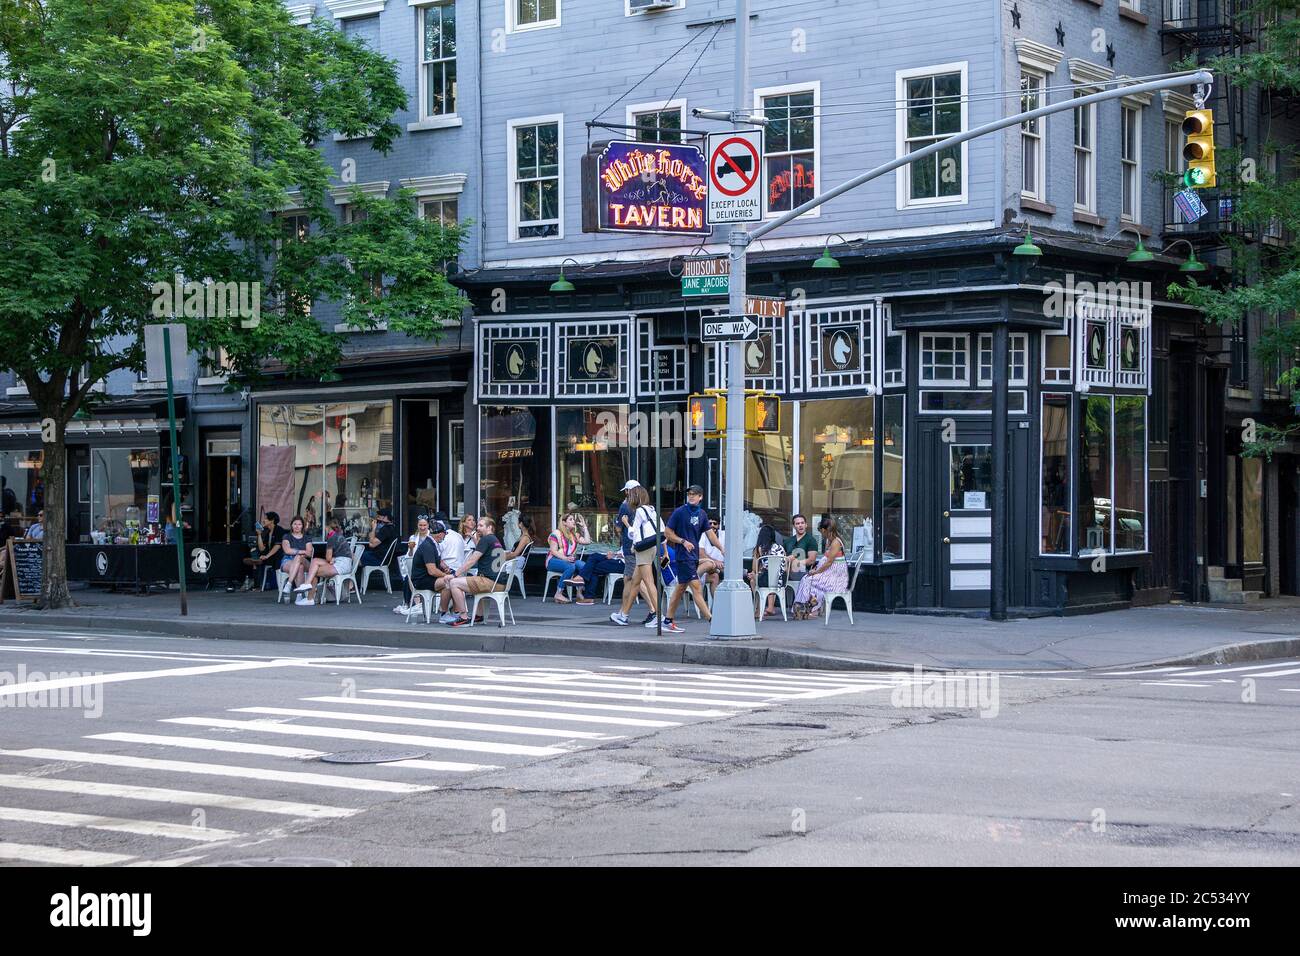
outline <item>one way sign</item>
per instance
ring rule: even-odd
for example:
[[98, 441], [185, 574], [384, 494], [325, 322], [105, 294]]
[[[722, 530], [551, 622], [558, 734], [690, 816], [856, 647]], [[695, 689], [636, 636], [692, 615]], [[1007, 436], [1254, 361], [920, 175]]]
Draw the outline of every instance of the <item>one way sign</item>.
[[758, 339], [758, 326], [753, 316], [745, 315], [736, 316], [724, 315], [702, 318], [701, 327], [701, 341], [707, 343], [738, 341], [751, 341]]

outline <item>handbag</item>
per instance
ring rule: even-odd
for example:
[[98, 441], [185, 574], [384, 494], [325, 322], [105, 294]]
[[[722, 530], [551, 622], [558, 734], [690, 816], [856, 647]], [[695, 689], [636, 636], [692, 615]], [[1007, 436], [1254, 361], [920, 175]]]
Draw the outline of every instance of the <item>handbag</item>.
[[[644, 509], [644, 505], [637, 513], [639, 519], [630, 532], [633, 542], [633, 550], [639, 553], [656, 547], [662, 542], [662, 535], [660, 531], [662, 520], [646, 518], [641, 521], [641, 513]], [[647, 533], [644, 529], [647, 524], [650, 529]]]

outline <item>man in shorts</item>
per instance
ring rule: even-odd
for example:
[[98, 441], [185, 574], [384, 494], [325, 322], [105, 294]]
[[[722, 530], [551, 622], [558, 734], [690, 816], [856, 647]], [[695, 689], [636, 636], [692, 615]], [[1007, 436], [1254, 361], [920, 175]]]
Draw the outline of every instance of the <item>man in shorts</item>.
[[703, 497], [703, 489], [696, 484], [687, 488], [685, 504], [674, 510], [666, 525], [665, 536], [674, 550], [673, 569], [676, 579], [664, 624], [664, 632], [679, 633], [684, 629], [674, 621], [675, 612], [685, 591], [688, 587], [703, 621], [711, 621], [711, 612], [704, 598], [699, 576], [699, 546], [701, 538], [707, 537], [713, 547], [721, 551], [721, 545], [711, 527], [707, 511], [699, 505]]
[[454, 609], [439, 620], [454, 627], [467, 626], [472, 622], [467, 610], [466, 594], [473, 595], [507, 589], [509, 582], [496, 580], [500, 568], [492, 566], [499, 558], [498, 552], [503, 551], [501, 543], [495, 534], [495, 522], [491, 517], [483, 516], [478, 519], [477, 526], [478, 537], [472, 551], [468, 552], [455, 577], [450, 580], [448, 587]]

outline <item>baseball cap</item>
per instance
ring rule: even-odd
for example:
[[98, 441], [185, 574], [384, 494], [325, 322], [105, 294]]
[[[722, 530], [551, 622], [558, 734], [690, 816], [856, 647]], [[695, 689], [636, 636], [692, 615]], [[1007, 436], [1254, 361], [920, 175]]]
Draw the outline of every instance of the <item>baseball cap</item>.
[[377, 510], [377, 516], [386, 518], [391, 519], [393, 516], [391, 509], [385, 507]]
[[623, 487], [623, 491], [630, 491], [634, 488], [640, 488], [642, 483], [633, 478], [632, 477]]
[[703, 488], [697, 484], [693, 484], [686, 489], [686, 495], [698, 495], [703, 496], [704, 492]]
[[434, 521], [431, 526], [430, 533], [434, 535], [445, 533], [448, 531], [448, 526], [441, 521]]

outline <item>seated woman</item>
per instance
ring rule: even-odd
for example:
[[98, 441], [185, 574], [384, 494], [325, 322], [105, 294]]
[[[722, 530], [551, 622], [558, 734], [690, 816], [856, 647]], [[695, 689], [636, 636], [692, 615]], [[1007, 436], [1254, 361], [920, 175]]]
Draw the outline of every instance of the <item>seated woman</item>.
[[352, 570], [352, 557], [338, 519], [330, 518], [327, 522], [327, 535], [325, 545], [325, 554], [324, 558], [314, 557], [311, 562], [304, 582], [297, 587], [297, 591], [303, 592], [294, 603], [298, 605], [308, 606], [314, 604], [313, 589], [318, 579], [325, 579], [339, 575], [348, 575]]
[[[786, 552], [780, 542], [778, 531], [765, 519], [760, 527], [756, 544], [752, 557], [751, 571], [745, 573], [753, 591], [761, 587], [783, 588], [786, 583]], [[768, 593], [762, 613], [763, 619], [774, 616], [778, 613], [776, 607], [776, 593]]]
[[286, 579], [282, 589], [287, 596], [306, 574], [308, 565], [313, 555], [313, 546], [305, 534], [305, 520], [300, 516], [296, 516], [291, 520], [289, 533], [285, 535], [282, 544], [283, 555], [280, 562], [280, 570], [286, 574]]
[[531, 516], [521, 513], [518, 517], [516, 523], [516, 529], [519, 533], [519, 537], [514, 547], [504, 554], [503, 560], [509, 560], [529, 553], [535, 541], [535, 525]]
[[417, 531], [408, 538], [408, 556], [413, 556], [417, 548], [430, 533], [430, 517], [426, 514], [420, 514], [417, 520]]
[[826, 593], [841, 592], [848, 590], [848, 570], [844, 555], [844, 546], [835, 521], [829, 517], [823, 517], [819, 525], [823, 546], [823, 553], [816, 567], [811, 569], [799, 583], [796, 592], [794, 608], [794, 615], [797, 620], [814, 619], [822, 612]]
[[[592, 543], [581, 515], [569, 511], [561, 520], [558, 527], [548, 538], [549, 552], [545, 570], [560, 574], [553, 600], [560, 604], [572, 603], [564, 593], [565, 586], [570, 582], [576, 585], [586, 584], [582, 572], [585, 568], [585, 562], [580, 565], [576, 558], [578, 545]], [[591, 598], [579, 597], [575, 603], [592, 604]]]

